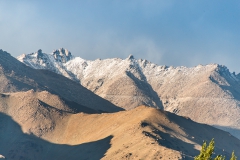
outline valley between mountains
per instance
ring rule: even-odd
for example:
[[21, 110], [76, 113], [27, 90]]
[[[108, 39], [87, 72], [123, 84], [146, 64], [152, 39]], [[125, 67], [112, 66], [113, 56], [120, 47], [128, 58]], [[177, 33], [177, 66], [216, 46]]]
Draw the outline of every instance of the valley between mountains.
[[192, 68], [159, 66], [146, 60], [136, 59], [131, 55], [124, 60], [119, 58], [89, 61], [72, 55], [69, 51], [62, 48], [49, 54], [43, 53], [42, 50], [15, 58], [5, 51], [0, 49], [0, 156], [13, 160], [24, 159], [46, 160], [63, 159], [87, 159], [91, 160], [108, 159], [193, 159], [198, 153], [204, 140], [209, 141], [214, 137], [215, 141], [215, 152], [230, 157], [233, 150], [238, 157], [240, 156], [240, 112], [239, 108], [240, 94], [239, 76], [230, 72], [225, 66], [214, 64], [204, 66], [200, 65]]

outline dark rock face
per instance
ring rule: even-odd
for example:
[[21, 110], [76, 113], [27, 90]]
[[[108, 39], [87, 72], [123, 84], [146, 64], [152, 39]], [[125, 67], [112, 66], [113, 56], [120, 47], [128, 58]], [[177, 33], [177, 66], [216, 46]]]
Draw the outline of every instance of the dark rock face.
[[40, 48], [37, 52], [37, 58], [42, 58], [43, 56], [43, 54], [41, 49]]

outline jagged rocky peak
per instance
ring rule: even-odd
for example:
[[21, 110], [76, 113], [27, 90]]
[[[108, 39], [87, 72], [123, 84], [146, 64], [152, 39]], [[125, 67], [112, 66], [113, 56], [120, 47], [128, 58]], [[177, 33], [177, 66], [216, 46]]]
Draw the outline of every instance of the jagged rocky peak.
[[213, 64], [216, 66], [215, 71], [221, 74], [222, 73], [229, 73], [230, 74], [231, 73], [228, 68], [224, 65], [217, 64]]
[[127, 58], [129, 60], [135, 59], [134, 58], [134, 57], [131, 53]]
[[229, 69], [224, 65], [217, 64], [217, 67], [221, 70], [225, 71], [229, 71]]
[[40, 48], [37, 52], [38, 54], [42, 54], [42, 50]]
[[43, 56], [42, 50], [40, 49], [35, 53], [37, 54], [37, 58], [42, 58]]
[[71, 52], [66, 49], [62, 48], [59, 48], [61, 49], [55, 50], [53, 51], [53, 55], [56, 60], [61, 62], [65, 63], [73, 58]]

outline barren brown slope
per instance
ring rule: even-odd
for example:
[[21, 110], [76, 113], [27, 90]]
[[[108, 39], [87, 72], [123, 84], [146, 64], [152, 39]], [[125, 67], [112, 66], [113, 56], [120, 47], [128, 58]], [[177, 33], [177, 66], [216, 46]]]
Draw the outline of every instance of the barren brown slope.
[[107, 112], [113, 112], [118, 111], [123, 109], [118, 107], [98, 96], [93, 93], [77, 83], [67, 78], [52, 72], [43, 70], [36, 70], [28, 67], [14, 58], [8, 53], [0, 50], [0, 92], [9, 92], [26, 91], [32, 89], [36, 91], [41, 91], [46, 90], [51, 93], [59, 95], [70, 101], [73, 101], [84, 106], [90, 107], [95, 110], [99, 110]]
[[59, 110], [57, 106], [50, 107], [44, 103], [40, 103], [35, 96], [31, 96], [22, 103], [16, 103], [12, 104], [12, 100], [16, 100], [23, 95], [15, 93], [8, 96], [2, 96], [1, 102], [0, 127], [0, 146], [1, 150], [0, 153], [9, 159], [28, 159], [92, 159], [172, 159], [189, 159], [198, 153], [197, 149], [200, 149], [203, 140], [210, 140], [215, 137], [216, 145], [216, 152], [221, 153], [223, 148], [225, 156], [229, 156], [231, 151], [234, 149], [239, 157], [240, 141], [226, 132], [214, 128], [210, 126], [196, 123], [187, 118], [181, 117], [174, 114], [143, 106], [127, 111], [123, 111], [115, 113], [89, 114], [82, 113], [74, 114]]
[[22, 126], [26, 126], [28, 128], [23, 127], [23, 132], [30, 133], [34, 132], [38, 136], [42, 135], [53, 130], [58, 122], [69, 113], [73, 113], [72, 114], [81, 112], [88, 113], [100, 113], [92, 109], [78, 104], [74, 102], [67, 101], [56, 95], [54, 95], [46, 91], [39, 92], [35, 92], [32, 90], [26, 92], [22, 92], [8, 93], [0, 94], [0, 110], [1, 112], [10, 116]]
[[[67, 122], [69, 115], [79, 112], [90, 113], [97, 113], [97, 112], [89, 108], [82, 106], [76, 106], [76, 103], [67, 101], [58, 96], [45, 91], [37, 92], [32, 90], [25, 92], [5, 93], [0, 95], [0, 154], [4, 156], [8, 159], [18, 160], [21, 159], [35, 159], [39, 160], [48, 159], [84, 159], [89, 157], [89, 155], [84, 155], [84, 151], [90, 154], [92, 159], [99, 159], [104, 156], [104, 154], [110, 145], [111, 136], [104, 139], [83, 144], [75, 145], [60, 144], [58, 141], [62, 141], [58, 135], [63, 133], [62, 127], [64, 127]], [[52, 137], [56, 143], [49, 142]], [[58, 128], [61, 130], [56, 130]]]
[[96, 111], [83, 106], [76, 106], [76, 103], [66, 101], [58, 96], [45, 91], [41, 92], [35, 92], [31, 90], [26, 92], [6, 93], [0, 95], [0, 154], [4, 156], [9, 160], [30, 159], [42, 160], [49, 159], [83, 159], [88, 158], [88, 154], [84, 156], [84, 151], [92, 155], [91, 159], [99, 159], [104, 156], [104, 154], [110, 146], [111, 137], [108, 137], [99, 141], [76, 145], [67, 145], [56, 143], [52, 143], [41, 138], [51, 135], [55, 140], [60, 137], [54, 137], [53, 133], [56, 129], [56, 125], [61, 128], [68, 118], [68, 114], [72, 114], [77, 112], [96, 113]]
[[[236, 151], [240, 151], [240, 141], [228, 133], [204, 124], [199, 124], [190, 120], [190, 119], [178, 116], [174, 114], [151, 108], [142, 106], [133, 110], [110, 114], [97, 114], [93, 115], [79, 114], [71, 115], [62, 138], [64, 143], [76, 144], [81, 143], [98, 140], [112, 135], [113, 137], [111, 141], [111, 148], [107, 151], [106, 156], [102, 159], [155, 159], [153, 158], [160, 159], [160, 157], [163, 159], [181, 159], [179, 158], [187, 159], [192, 157], [199, 152], [195, 149], [200, 149], [200, 146], [204, 140], [210, 141], [213, 137], [216, 142], [216, 153], [221, 153], [230, 156], [231, 151], [235, 150], [239, 156], [240, 153]], [[83, 122], [85, 123], [78, 123]]]

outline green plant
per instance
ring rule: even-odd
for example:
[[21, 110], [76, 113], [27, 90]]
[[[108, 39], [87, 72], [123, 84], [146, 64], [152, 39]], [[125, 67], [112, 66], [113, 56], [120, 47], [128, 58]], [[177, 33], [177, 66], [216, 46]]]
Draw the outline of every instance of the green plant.
[[[194, 160], [224, 160], [225, 158], [225, 156], [219, 155], [218, 155], [214, 158], [212, 158], [212, 153], [213, 155], [215, 145], [214, 140], [213, 138], [209, 143], [207, 147], [207, 143], [205, 142], [203, 143], [202, 148], [199, 155], [194, 157]], [[230, 160], [237, 160], [237, 158], [234, 153], [234, 152], [233, 150], [232, 155]]]
[[232, 155], [230, 160], [237, 160], [237, 158], [234, 153], [234, 152], [233, 150]]

